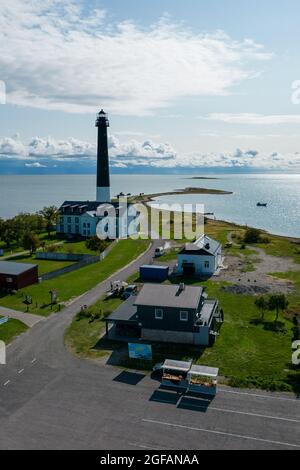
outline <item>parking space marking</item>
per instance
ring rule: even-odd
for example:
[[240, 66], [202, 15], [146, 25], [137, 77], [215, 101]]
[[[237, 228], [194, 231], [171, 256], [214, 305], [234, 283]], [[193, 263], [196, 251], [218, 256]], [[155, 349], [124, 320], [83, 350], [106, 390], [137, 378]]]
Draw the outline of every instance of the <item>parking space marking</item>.
[[255, 413], [240, 411], [214, 407], [210, 406], [211, 407], [203, 406], [199, 405], [199, 406], [192, 404], [187, 405], [190, 407], [207, 410], [207, 411], [212, 410], [220, 412], [236, 414], [249, 416], [267, 419], [277, 420], [290, 422], [295, 423], [300, 423], [300, 420], [296, 419], [266, 415]]
[[154, 446], [144, 444], [134, 443], [128, 443], [129, 446], [132, 446], [144, 449], [155, 450], [165, 450], [165, 448]]
[[181, 429], [189, 430], [194, 431], [211, 434], [222, 435], [228, 437], [232, 437], [237, 439], [241, 439], [254, 441], [269, 444], [282, 446], [287, 447], [300, 448], [300, 445], [278, 441], [275, 441], [256, 437], [230, 433], [223, 431], [212, 430], [201, 428], [192, 427], [183, 425], [153, 420], [147, 419], [143, 419], [142, 422], [153, 424]]
[[34, 364], [37, 360], [35, 357], [31, 362], [31, 364]]
[[22, 370], [21, 368], [18, 372], [18, 374], [20, 374], [24, 372], [24, 367]]
[[287, 401], [296, 403], [300, 403], [300, 400], [295, 398], [293, 399], [294, 398], [281, 397], [264, 395], [247, 392], [241, 392], [219, 388], [218, 391], [218, 392], [222, 393], [226, 393], [239, 395], [243, 396], [243, 395], [257, 398], [266, 399], [276, 400]]
[[2, 385], [7, 386], [10, 382], [10, 380], [8, 380]]

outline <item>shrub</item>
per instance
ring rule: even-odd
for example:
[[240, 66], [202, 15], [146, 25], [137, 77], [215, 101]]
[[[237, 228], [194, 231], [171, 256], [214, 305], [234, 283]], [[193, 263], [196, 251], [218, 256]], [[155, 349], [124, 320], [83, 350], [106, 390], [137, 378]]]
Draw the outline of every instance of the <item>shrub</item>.
[[259, 229], [253, 228], [248, 228], [244, 236], [244, 243], [249, 244], [261, 243], [261, 232]]

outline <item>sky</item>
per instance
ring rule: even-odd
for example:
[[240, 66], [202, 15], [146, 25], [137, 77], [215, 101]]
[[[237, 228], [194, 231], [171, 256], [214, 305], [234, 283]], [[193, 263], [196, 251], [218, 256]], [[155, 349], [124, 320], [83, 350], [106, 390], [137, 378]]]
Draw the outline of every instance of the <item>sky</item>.
[[112, 169], [116, 172], [160, 172], [203, 171], [207, 169], [253, 171], [300, 171], [299, 135], [300, 125], [299, 19], [300, 5], [299, 0], [255, 0], [186, 0], [182, 2], [167, 0], [144, 2], [136, 0], [42, 0], [0, 0], [0, 174], [19, 173], [87, 173], [95, 171], [96, 136], [95, 119], [97, 112], [104, 108], [110, 119], [109, 149]]

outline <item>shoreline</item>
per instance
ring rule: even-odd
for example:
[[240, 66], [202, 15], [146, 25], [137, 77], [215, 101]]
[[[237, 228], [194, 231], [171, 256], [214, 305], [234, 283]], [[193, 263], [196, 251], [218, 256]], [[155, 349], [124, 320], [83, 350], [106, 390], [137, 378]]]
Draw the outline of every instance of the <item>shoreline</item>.
[[231, 191], [205, 188], [201, 188], [187, 187], [189, 188], [179, 189], [172, 191], [161, 192], [148, 194], [143, 194], [130, 197], [129, 200], [130, 203], [144, 203], [153, 202], [156, 198], [161, 197], [169, 196], [184, 195], [193, 195], [197, 194], [214, 195], [231, 195], [234, 193]]
[[[274, 237], [300, 245], [300, 235], [299, 237], [279, 234], [274, 233], [262, 228], [248, 225], [243, 225], [236, 222], [231, 221], [220, 218], [213, 218], [211, 217], [215, 214], [207, 213], [202, 214], [209, 220], [220, 224], [226, 224], [238, 230], [245, 230], [248, 228], [255, 228], [262, 232], [262, 233], [271, 237]], [[140, 200], [139, 203], [145, 203], [145, 205], [149, 208], [151, 208], [151, 205], [149, 203], [153, 202], [153, 200], [148, 200], [144, 199], [146, 200]]]

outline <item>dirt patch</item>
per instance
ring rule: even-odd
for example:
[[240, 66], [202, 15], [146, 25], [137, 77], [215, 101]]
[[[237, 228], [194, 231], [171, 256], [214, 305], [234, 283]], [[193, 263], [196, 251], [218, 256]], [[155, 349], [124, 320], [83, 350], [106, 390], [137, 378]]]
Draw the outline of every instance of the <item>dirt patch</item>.
[[[227, 254], [224, 263], [226, 269], [222, 270], [215, 279], [232, 283], [233, 292], [243, 294], [251, 294], [253, 295], [271, 293], [278, 293], [289, 294], [294, 291], [294, 283], [290, 281], [272, 276], [269, 273], [284, 272], [300, 272], [300, 265], [294, 262], [293, 258], [283, 257], [277, 257], [266, 254], [264, 250], [256, 247], [246, 247], [251, 249], [254, 253], [251, 255], [243, 255], [242, 249], [237, 255]], [[232, 242], [232, 234], [228, 234], [228, 241]]]
[[250, 286], [244, 285], [233, 285], [231, 286], [226, 286], [222, 287], [222, 290], [235, 294], [240, 295], [262, 295], [266, 294], [270, 292], [268, 288], [266, 287], [255, 285], [248, 285]]

